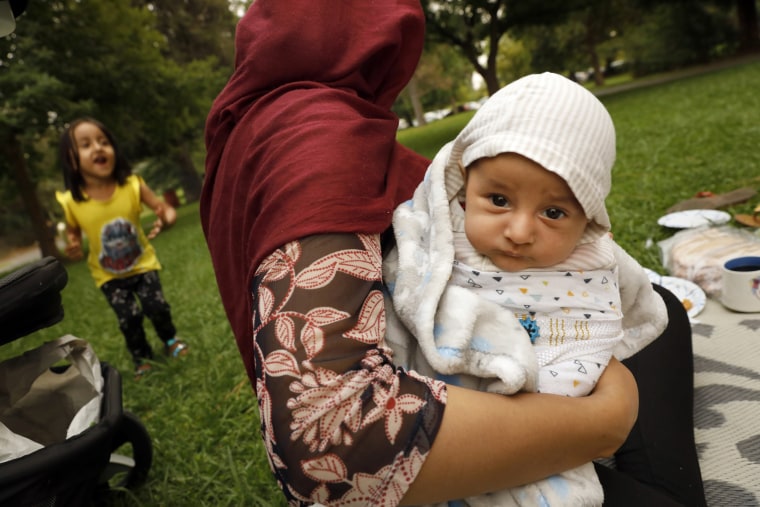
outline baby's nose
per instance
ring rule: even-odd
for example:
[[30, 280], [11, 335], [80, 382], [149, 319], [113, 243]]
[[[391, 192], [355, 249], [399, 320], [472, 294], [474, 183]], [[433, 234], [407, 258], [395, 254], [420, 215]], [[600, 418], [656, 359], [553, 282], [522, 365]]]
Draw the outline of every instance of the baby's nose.
[[534, 218], [528, 213], [515, 212], [510, 214], [504, 228], [504, 235], [511, 241], [516, 244], [528, 244], [533, 242], [535, 229]]

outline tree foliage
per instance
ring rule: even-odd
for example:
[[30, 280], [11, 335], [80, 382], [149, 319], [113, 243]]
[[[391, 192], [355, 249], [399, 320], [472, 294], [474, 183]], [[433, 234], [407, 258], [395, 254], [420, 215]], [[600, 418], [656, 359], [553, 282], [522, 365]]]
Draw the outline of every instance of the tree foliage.
[[730, 6], [689, 0], [678, 0], [650, 6], [640, 10], [631, 21], [636, 27], [630, 29], [626, 39], [626, 54], [636, 75], [644, 75], [707, 62], [717, 57], [728, 56], [736, 52], [738, 45], [738, 33], [732, 21]]
[[517, 0], [423, 0], [430, 42], [450, 45], [457, 48], [486, 83], [491, 95], [505, 82], [499, 74], [499, 56], [503, 38], [507, 36], [522, 43], [529, 52], [534, 71], [552, 70], [559, 73], [589, 67], [600, 85], [609, 59], [624, 55], [640, 73], [665, 70], [731, 54], [740, 49], [750, 50], [760, 47], [757, 31], [758, 21], [756, 0], [548, 0], [540, 2], [521, 2]]
[[[59, 212], [46, 183], [44, 196], [37, 193], [37, 187], [51, 178], [50, 153], [56, 149], [57, 138], [65, 123], [81, 115], [92, 115], [104, 121], [114, 132], [132, 162], [153, 157], [159, 160], [183, 160], [185, 168], [168, 162], [163, 173], [176, 175], [166, 180], [185, 181], [189, 166], [198, 189], [200, 184], [199, 173], [194, 167], [192, 153], [202, 152], [203, 128], [210, 104], [231, 71], [231, 41], [236, 19], [229, 11], [225, 0], [186, 1], [194, 10], [192, 15], [179, 9], [160, 10], [158, 5], [124, 0], [36, 0], [29, 3], [26, 13], [18, 20], [16, 32], [0, 40], [0, 137], [4, 154], [0, 159], [2, 174], [13, 174], [36, 237], [44, 253], [53, 255], [51, 238], [44, 222]], [[18, 198], [1, 205], [14, 212], [14, 220], [0, 220], [0, 236], [7, 236], [11, 227], [18, 227]]]
[[[426, 46], [412, 80], [397, 101], [394, 107], [395, 112], [410, 125], [414, 124], [421, 125], [425, 123], [423, 111], [447, 108], [455, 109], [459, 104], [476, 98], [477, 92], [471, 86], [472, 67], [453, 46], [439, 44]], [[414, 105], [415, 100], [419, 102], [419, 111]]]
[[166, 38], [165, 55], [178, 63], [184, 64], [214, 56], [223, 66], [231, 66], [234, 55], [234, 27], [236, 20], [228, 0], [134, 0], [133, 5], [143, 6], [156, 15], [156, 29]]
[[443, 2], [432, 0], [422, 0], [428, 30], [433, 41], [452, 45], [458, 48], [486, 83], [489, 94], [495, 93], [501, 85], [498, 75], [498, 56], [501, 38], [510, 30], [526, 26], [555, 24], [566, 20], [570, 13], [590, 4], [593, 0], [548, 0], [540, 2], [523, 2], [516, 0], [454, 0]]

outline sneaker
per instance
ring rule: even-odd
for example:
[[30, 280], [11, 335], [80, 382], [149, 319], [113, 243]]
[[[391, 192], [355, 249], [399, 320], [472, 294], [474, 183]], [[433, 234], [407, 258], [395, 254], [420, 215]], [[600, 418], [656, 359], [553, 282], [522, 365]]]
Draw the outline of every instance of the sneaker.
[[187, 355], [188, 351], [188, 345], [184, 342], [176, 338], [174, 338], [166, 342], [164, 349], [164, 353], [168, 356], [174, 358], [181, 357]]

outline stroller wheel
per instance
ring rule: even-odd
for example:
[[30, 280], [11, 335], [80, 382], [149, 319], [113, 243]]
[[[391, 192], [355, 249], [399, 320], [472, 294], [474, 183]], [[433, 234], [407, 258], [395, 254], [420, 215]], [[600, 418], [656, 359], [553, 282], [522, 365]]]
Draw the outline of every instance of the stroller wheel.
[[[137, 416], [128, 411], [124, 411], [120, 423], [119, 430], [113, 444], [112, 452], [109, 463], [101, 476], [101, 481], [108, 484], [112, 488], [133, 488], [141, 485], [146, 479], [152, 463], [152, 456], [153, 452], [151, 439], [149, 434]], [[132, 450], [132, 457], [115, 453], [124, 444], [131, 444]]]

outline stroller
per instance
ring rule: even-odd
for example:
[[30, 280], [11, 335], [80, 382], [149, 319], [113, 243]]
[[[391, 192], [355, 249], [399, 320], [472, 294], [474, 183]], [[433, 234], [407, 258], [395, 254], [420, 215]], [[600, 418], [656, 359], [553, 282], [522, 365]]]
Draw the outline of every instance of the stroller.
[[[102, 387], [98, 420], [76, 435], [48, 445], [28, 454], [0, 463], [0, 506], [86, 506], [105, 500], [112, 493], [141, 485], [147, 477], [152, 461], [152, 443], [149, 434], [138, 418], [122, 408], [121, 377], [117, 370], [104, 362], [99, 362], [102, 379], [96, 378]], [[38, 330], [55, 324], [63, 318], [63, 307], [60, 292], [67, 284], [67, 272], [60, 262], [52, 257], [46, 257], [0, 279], [0, 346]], [[0, 371], [0, 421], [5, 425], [3, 406], [8, 404], [9, 385], [14, 379]], [[49, 370], [57, 374], [65, 374], [72, 365], [55, 363]], [[132, 457], [115, 453], [125, 445], [131, 445]], [[77, 343], [87, 343], [76, 338]]]

